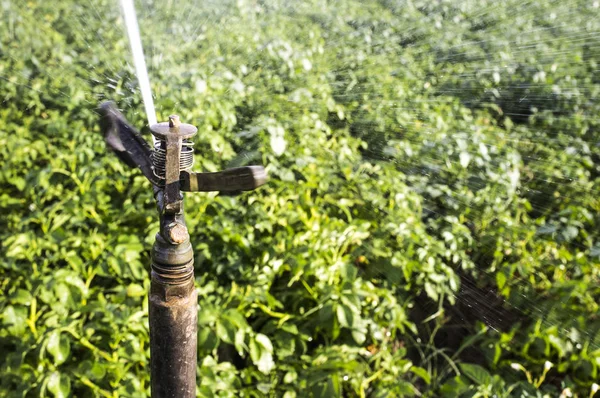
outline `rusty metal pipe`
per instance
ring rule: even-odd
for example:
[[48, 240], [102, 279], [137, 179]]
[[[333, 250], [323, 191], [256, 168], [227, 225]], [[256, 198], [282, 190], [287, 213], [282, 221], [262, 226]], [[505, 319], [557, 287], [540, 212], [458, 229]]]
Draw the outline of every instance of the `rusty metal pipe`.
[[151, 394], [153, 398], [190, 398], [196, 396], [197, 332], [197, 316], [198, 312], [197, 293], [194, 284], [193, 251], [188, 237], [181, 243], [173, 243], [168, 241], [159, 233], [154, 244], [149, 301], [150, 345], [151, 355]]

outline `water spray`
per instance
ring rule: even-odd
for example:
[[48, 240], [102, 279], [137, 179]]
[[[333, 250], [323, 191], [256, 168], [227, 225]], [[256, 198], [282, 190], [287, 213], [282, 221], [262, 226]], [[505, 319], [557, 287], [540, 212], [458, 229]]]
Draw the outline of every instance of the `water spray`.
[[108, 147], [125, 163], [131, 167], [139, 168], [145, 177], [152, 183], [160, 220], [160, 227], [152, 250], [151, 283], [149, 299], [150, 351], [151, 359], [151, 392], [153, 398], [174, 397], [195, 397], [196, 389], [197, 345], [197, 315], [198, 311], [197, 292], [194, 286], [193, 251], [185, 221], [182, 192], [211, 191], [229, 192], [253, 190], [266, 182], [266, 172], [262, 166], [248, 166], [212, 173], [196, 173], [191, 170], [195, 159], [191, 138], [198, 132], [195, 126], [181, 123], [177, 115], [170, 116], [169, 121], [152, 125], [150, 129], [155, 140], [153, 148], [146, 142], [136, 129], [129, 124], [112, 102], [100, 105], [101, 127]]
[[136, 74], [140, 88], [148, 121], [148, 125], [151, 126], [157, 123], [156, 114], [146, 65], [135, 10], [133, 0], [121, 0], [122, 11], [132, 52]]

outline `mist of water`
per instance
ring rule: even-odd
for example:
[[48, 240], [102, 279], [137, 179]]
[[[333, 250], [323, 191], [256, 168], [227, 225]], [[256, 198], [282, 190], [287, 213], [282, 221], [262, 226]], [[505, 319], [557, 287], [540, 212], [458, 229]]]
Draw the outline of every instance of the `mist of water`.
[[149, 125], [157, 124], [157, 120], [151, 89], [140, 36], [133, 0], [122, 0], [120, 1], [132, 52], [137, 77], [140, 88]]

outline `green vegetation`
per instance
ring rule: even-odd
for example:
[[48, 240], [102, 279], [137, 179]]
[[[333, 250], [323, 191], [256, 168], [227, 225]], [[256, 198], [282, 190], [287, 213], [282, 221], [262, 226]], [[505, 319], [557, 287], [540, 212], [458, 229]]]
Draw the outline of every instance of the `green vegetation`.
[[[524, 397], [593, 396], [600, 376], [600, 10], [594, 1], [388, 1], [292, 1], [182, 2], [145, 0], [139, 18], [160, 120], [174, 112], [200, 128], [196, 139], [197, 169], [212, 170], [253, 163], [265, 164], [272, 178], [267, 187], [235, 197], [206, 193], [186, 196], [187, 220], [196, 252], [196, 272], [199, 295], [199, 395], [209, 397], [396, 397]], [[143, 127], [145, 118], [116, 1], [49, 0], [0, 3], [0, 326], [0, 396], [148, 397], [149, 393], [147, 304], [149, 252], [158, 225], [149, 182], [108, 154], [98, 130], [95, 106], [104, 99], [115, 99], [131, 122]]]

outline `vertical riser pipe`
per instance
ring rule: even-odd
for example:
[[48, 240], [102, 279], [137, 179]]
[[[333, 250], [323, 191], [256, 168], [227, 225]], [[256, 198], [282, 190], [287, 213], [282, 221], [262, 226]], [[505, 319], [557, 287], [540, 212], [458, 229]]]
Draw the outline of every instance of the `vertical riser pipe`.
[[152, 397], [156, 398], [179, 397], [184, 398], [196, 396], [197, 322], [197, 293], [195, 289], [191, 289], [191, 293], [186, 297], [172, 298], [168, 301], [163, 301], [160, 294], [150, 295], [149, 302], [150, 329]]
[[192, 398], [196, 396], [197, 336], [197, 317], [198, 311], [197, 292], [194, 286], [193, 265], [193, 258], [189, 240], [180, 245], [170, 245], [158, 236], [154, 246], [149, 301], [149, 310], [151, 369], [151, 394], [153, 398]]

